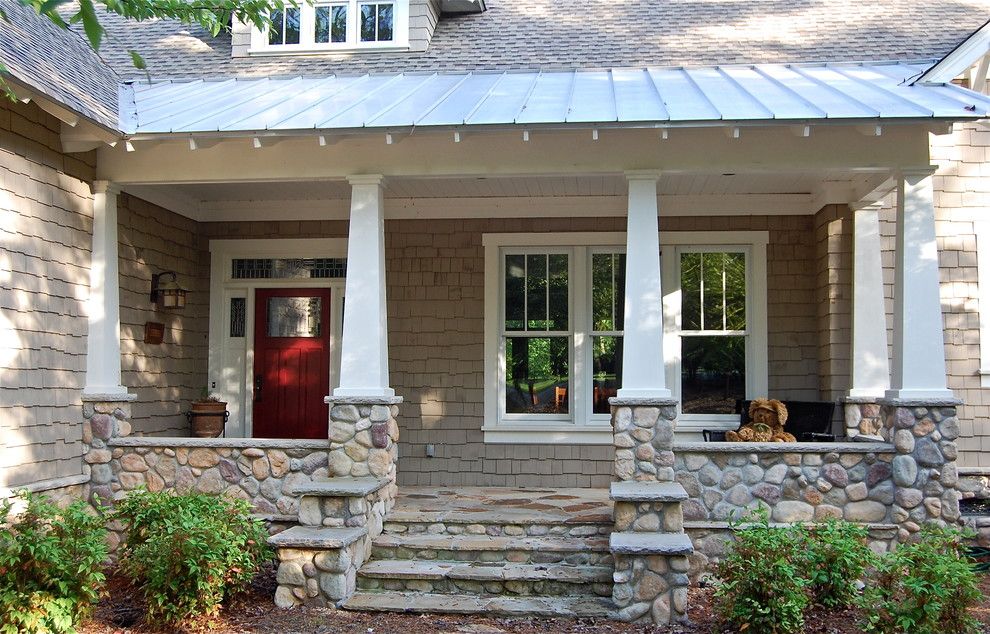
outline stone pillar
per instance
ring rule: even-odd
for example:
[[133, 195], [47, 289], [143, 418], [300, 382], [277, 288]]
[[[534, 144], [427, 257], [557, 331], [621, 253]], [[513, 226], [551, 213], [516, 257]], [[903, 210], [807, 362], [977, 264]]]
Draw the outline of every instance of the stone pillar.
[[87, 308], [88, 313], [87, 362], [86, 382], [83, 392], [88, 399], [94, 401], [114, 401], [127, 396], [127, 390], [121, 384], [121, 350], [120, 343], [117, 202], [118, 189], [106, 181], [95, 181], [93, 185], [93, 234], [90, 273], [90, 288]]
[[939, 265], [936, 238], [932, 180], [933, 168], [927, 167], [922, 169], [904, 170], [898, 175], [898, 201], [895, 272], [894, 343], [891, 389], [886, 392], [887, 399], [937, 402], [953, 398], [951, 391], [947, 389], [945, 355], [939, 281]]
[[618, 393], [619, 398], [670, 398], [671, 393], [665, 384], [663, 342], [663, 326], [657, 191], [659, 172], [633, 172], [627, 174], [629, 191], [626, 242], [625, 326], [623, 338], [623, 370], [622, 383]]
[[[109, 444], [110, 439], [129, 436], [132, 430], [130, 422], [131, 414], [131, 403], [137, 396], [125, 394], [116, 400], [92, 399], [83, 398], [83, 428], [82, 432], [84, 471], [91, 478], [84, 488], [85, 498], [93, 507], [112, 507], [117, 494], [121, 491], [121, 485], [118, 479], [118, 469], [114, 469], [116, 461], [123, 455], [123, 450], [119, 448], [110, 449]], [[111, 551], [115, 550], [120, 541], [121, 527], [109, 526], [108, 540]]]
[[850, 397], [843, 399], [845, 430], [846, 436], [853, 438], [859, 437], [863, 440], [889, 440], [883, 418], [881, 414], [881, 408], [878, 398], [864, 397]]
[[328, 461], [330, 478], [355, 477], [369, 477], [389, 480], [386, 489], [386, 512], [392, 508], [397, 492], [396, 481], [399, 431], [397, 422], [398, 406], [402, 401], [401, 397], [334, 397], [325, 398], [330, 407], [330, 427], [329, 431], [330, 451]]
[[927, 523], [942, 525], [960, 523], [956, 440], [959, 435], [959, 423], [955, 409], [961, 402], [954, 399], [917, 401], [888, 399], [882, 402], [882, 413], [888, 433], [897, 453], [892, 462], [892, 476], [895, 487], [891, 518], [899, 526], [898, 541], [903, 542]]
[[673, 444], [677, 413], [677, 401], [672, 399], [620, 398], [611, 399], [615, 458], [610, 496], [614, 501], [614, 530], [610, 538], [610, 549], [614, 558], [613, 597], [619, 618], [627, 622], [682, 623], [687, 621], [689, 555], [693, 552], [692, 542], [683, 530], [682, 501], [688, 498], [684, 488], [675, 481]]

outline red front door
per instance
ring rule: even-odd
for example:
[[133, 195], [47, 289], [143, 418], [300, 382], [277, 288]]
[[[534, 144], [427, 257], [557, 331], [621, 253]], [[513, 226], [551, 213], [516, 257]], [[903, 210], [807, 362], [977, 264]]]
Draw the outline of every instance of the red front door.
[[254, 437], [299, 439], [303, 438], [326, 439], [328, 431], [328, 407], [323, 400], [329, 390], [330, 338], [330, 289], [271, 289], [256, 291], [253, 432]]

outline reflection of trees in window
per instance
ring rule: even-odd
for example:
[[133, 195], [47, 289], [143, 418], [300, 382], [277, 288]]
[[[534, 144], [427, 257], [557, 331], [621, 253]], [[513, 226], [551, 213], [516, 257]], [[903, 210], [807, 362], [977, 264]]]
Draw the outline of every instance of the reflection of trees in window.
[[592, 358], [592, 413], [608, 414], [611, 410], [607, 399], [616, 395], [621, 382], [622, 337], [624, 325], [625, 253], [594, 253], [591, 258], [592, 272], [592, 330], [591, 334]]
[[704, 252], [681, 253], [682, 327], [682, 410], [686, 413], [733, 413], [736, 398], [745, 398], [746, 338], [746, 265], [744, 253]]

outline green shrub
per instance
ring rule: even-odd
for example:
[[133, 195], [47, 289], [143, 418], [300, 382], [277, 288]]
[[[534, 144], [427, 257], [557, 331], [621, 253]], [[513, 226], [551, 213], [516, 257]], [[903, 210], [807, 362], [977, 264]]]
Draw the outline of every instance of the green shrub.
[[829, 608], [844, 608], [854, 604], [859, 595], [857, 582], [863, 578], [867, 567], [871, 565], [875, 556], [867, 544], [868, 531], [866, 527], [848, 522], [832, 519], [814, 526], [807, 534], [804, 557], [808, 560], [804, 571], [809, 580], [812, 599]]
[[187, 619], [215, 614], [224, 598], [245, 588], [271, 553], [266, 543], [267, 532], [262, 521], [250, 517], [251, 508], [247, 502], [226, 497], [197, 494], [174, 495], [166, 491], [155, 493], [137, 490], [118, 503], [114, 516], [125, 524], [129, 534], [121, 552], [121, 570], [140, 587], [147, 601], [149, 622], [173, 626]]
[[977, 631], [977, 623], [966, 611], [982, 597], [972, 563], [965, 554], [964, 533], [955, 529], [928, 526], [923, 529], [918, 541], [900, 545], [893, 551], [880, 558], [861, 599], [864, 615], [862, 626], [866, 631], [888, 634], [907, 632], [914, 634], [950, 634]]
[[721, 618], [736, 628], [754, 634], [794, 632], [800, 630], [804, 622], [803, 614], [809, 602], [806, 586], [810, 583], [803, 575], [803, 545], [807, 539], [800, 524], [787, 528], [770, 527], [766, 511], [759, 511], [741, 523], [734, 524], [736, 541], [717, 567], [720, 582], [715, 592], [717, 608]]
[[47, 497], [21, 492], [17, 495], [26, 502], [26, 508], [19, 515], [12, 512], [12, 504], [8, 501], [0, 502], [0, 513], [4, 527], [0, 532], [0, 631], [4, 634], [25, 633], [73, 633], [77, 623], [88, 614], [100, 595], [105, 581], [103, 566], [108, 556], [106, 538], [105, 519], [95, 514], [84, 502], [79, 501], [61, 509]]

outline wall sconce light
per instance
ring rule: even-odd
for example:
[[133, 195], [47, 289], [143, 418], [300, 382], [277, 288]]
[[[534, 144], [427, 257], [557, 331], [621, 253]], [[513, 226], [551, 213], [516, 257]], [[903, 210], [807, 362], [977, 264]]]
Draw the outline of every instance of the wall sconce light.
[[159, 309], [184, 309], [186, 302], [186, 297], [187, 291], [179, 286], [177, 282], [177, 274], [172, 270], [152, 275], [151, 294], [150, 292], [151, 301], [157, 304]]

